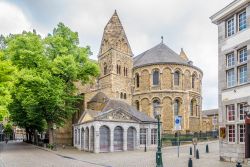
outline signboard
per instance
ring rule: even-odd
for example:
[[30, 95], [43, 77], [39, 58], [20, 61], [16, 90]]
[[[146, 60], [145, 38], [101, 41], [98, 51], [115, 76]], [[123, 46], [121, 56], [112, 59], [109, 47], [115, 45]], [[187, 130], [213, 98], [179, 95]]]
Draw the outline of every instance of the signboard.
[[175, 116], [175, 130], [181, 130], [181, 121], [182, 117], [180, 116]]
[[217, 125], [217, 118], [215, 117], [213, 117], [212, 122], [213, 125]]

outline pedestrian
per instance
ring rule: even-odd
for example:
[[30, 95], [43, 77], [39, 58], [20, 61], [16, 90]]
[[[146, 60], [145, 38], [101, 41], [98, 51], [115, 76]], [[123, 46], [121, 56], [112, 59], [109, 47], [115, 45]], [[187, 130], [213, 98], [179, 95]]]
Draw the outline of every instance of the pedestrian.
[[6, 145], [8, 142], [8, 138], [5, 139]]

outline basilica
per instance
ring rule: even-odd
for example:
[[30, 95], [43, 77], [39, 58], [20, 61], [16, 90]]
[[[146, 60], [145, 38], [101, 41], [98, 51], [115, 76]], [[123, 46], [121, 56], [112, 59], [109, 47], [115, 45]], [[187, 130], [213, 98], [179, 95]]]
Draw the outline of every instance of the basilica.
[[133, 53], [123, 27], [116, 11], [105, 26], [98, 56], [98, 63], [101, 69], [101, 73], [94, 83], [87, 85], [78, 85], [79, 93], [85, 98], [81, 105], [82, 111], [78, 116], [76, 121], [73, 125], [73, 145], [78, 149], [97, 153], [102, 152], [107, 152], [133, 150], [146, 145], [148, 147], [155, 147], [157, 143], [157, 121], [154, 117], [154, 105], [161, 106], [161, 115], [162, 129], [161, 133], [175, 133], [174, 124], [174, 116], [182, 116], [181, 126], [182, 128], [181, 133], [193, 133], [202, 131], [202, 116], [201, 112], [202, 106], [202, 98], [201, 93], [203, 73], [198, 67], [194, 66], [192, 61], [189, 60], [183, 49], [181, 49], [179, 54], [172, 50], [162, 41], [144, 52], [136, 56]]

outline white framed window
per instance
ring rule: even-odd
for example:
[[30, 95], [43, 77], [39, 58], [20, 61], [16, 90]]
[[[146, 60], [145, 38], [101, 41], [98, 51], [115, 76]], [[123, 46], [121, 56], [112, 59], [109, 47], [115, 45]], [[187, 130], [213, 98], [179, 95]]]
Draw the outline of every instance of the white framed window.
[[243, 124], [239, 125], [238, 126], [239, 131], [238, 129], [239, 140], [239, 143], [245, 143], [245, 125]]
[[231, 143], [235, 143], [235, 125], [229, 125], [228, 128], [228, 142]]
[[229, 105], [226, 106], [227, 116], [227, 121], [234, 121], [235, 119], [235, 105], [233, 104]]
[[227, 20], [227, 37], [229, 37], [235, 33], [235, 28], [234, 17], [233, 17]]
[[242, 29], [246, 29], [247, 25], [246, 18], [246, 11], [245, 10], [243, 11], [242, 12], [238, 14], [238, 25], [239, 31], [244, 30]]
[[244, 66], [240, 66], [238, 69], [238, 76], [239, 84], [243, 84], [247, 82], [247, 65], [242, 65]]
[[239, 120], [244, 120], [245, 119], [244, 106], [246, 103], [239, 103], [238, 106]]
[[156, 144], [157, 142], [157, 129], [151, 129], [151, 144]]
[[141, 128], [140, 131], [140, 142], [141, 146], [142, 144], [146, 144], [146, 143], [147, 129], [145, 128]]
[[227, 87], [230, 87], [235, 86], [235, 76], [234, 69], [229, 69], [231, 70], [227, 70], [226, 74], [227, 72]]
[[233, 52], [231, 53], [230, 53], [226, 55], [227, 63], [227, 67], [230, 67], [235, 65], [235, 57]]
[[238, 59], [239, 63], [242, 63], [247, 61], [247, 47], [245, 47], [239, 50], [238, 51]]

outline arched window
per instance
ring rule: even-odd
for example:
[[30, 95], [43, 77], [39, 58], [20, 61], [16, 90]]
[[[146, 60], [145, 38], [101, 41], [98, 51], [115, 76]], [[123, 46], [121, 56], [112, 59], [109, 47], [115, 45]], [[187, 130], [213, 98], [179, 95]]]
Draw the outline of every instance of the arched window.
[[128, 98], [126, 97], [126, 93], [124, 93], [124, 99]]
[[180, 102], [177, 98], [174, 103], [174, 115], [177, 116], [179, 115], [180, 106]]
[[136, 73], [136, 79], [135, 77], [136, 81], [136, 87], [138, 88], [140, 85], [140, 80], [139, 75], [140, 74]]
[[153, 71], [153, 85], [159, 85], [159, 72], [160, 71], [157, 70]]
[[104, 63], [104, 75], [106, 75], [108, 71], [107, 70], [107, 65], [108, 64]]
[[116, 71], [117, 69], [117, 74], [119, 74], [119, 67], [117, 63], [116, 69], [117, 67]]
[[119, 64], [118, 69], [118, 73], [121, 74], [121, 66]]
[[194, 90], [195, 86], [195, 80], [196, 76], [194, 75], [192, 75], [192, 87]]
[[135, 102], [136, 108], [138, 110], [140, 110], [140, 104], [138, 100]]
[[126, 68], [124, 66], [124, 76], [126, 76]]
[[194, 112], [193, 114], [194, 108], [194, 102], [195, 101], [191, 100], [190, 105], [190, 116], [193, 116]]
[[123, 99], [123, 93], [120, 93], [120, 98]]
[[154, 111], [154, 107], [159, 105], [160, 104], [160, 100], [158, 99], [154, 99], [153, 102], [153, 109]]
[[128, 76], [128, 68], [126, 68], [125, 73], [126, 71], [126, 76]]
[[180, 83], [180, 75], [179, 71], [176, 71], [174, 74], [174, 85], [178, 86]]

